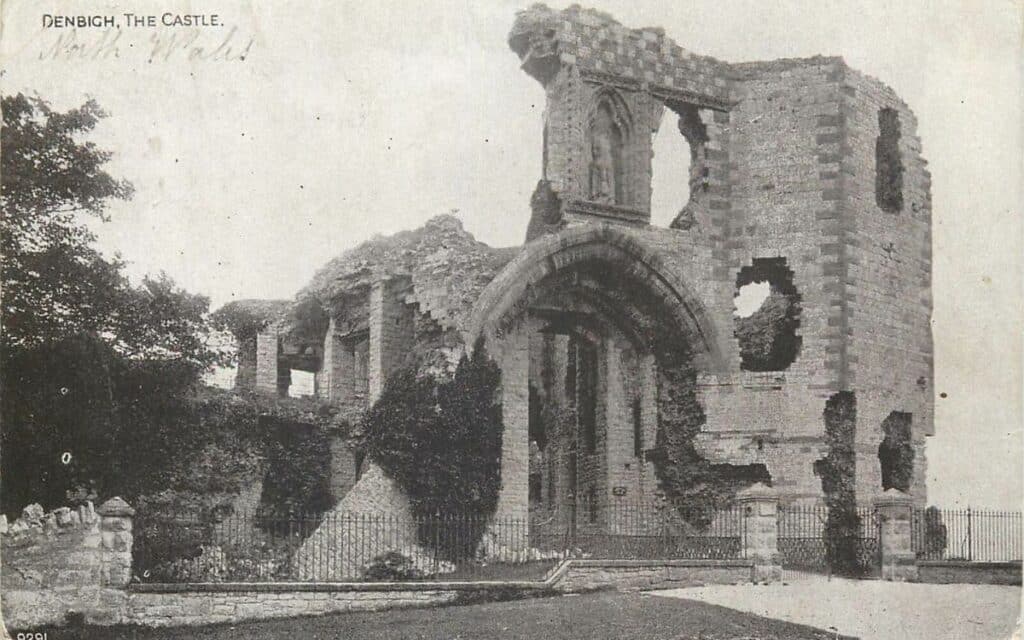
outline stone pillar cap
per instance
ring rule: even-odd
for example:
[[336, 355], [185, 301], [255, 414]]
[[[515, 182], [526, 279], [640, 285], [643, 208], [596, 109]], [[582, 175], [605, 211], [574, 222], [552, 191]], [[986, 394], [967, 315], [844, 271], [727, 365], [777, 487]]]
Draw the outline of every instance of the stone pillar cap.
[[873, 502], [876, 506], [881, 505], [887, 505], [896, 504], [900, 505], [913, 503], [913, 499], [910, 495], [895, 488], [890, 488], [874, 498]]
[[125, 516], [130, 517], [135, 514], [135, 510], [125, 501], [119, 497], [113, 497], [102, 504], [96, 511], [102, 516]]
[[736, 495], [736, 499], [740, 501], [763, 500], [778, 500], [778, 494], [774, 489], [760, 482], [758, 482], [740, 491]]

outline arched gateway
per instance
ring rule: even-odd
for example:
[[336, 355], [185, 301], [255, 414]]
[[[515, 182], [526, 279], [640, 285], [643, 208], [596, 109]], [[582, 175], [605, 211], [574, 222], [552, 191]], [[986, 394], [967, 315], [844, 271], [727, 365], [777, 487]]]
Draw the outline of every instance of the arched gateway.
[[658, 480], [647, 454], [656, 444], [660, 401], [668, 402], [673, 383], [694, 384], [694, 372], [718, 373], [725, 369], [716, 329], [686, 282], [644, 241], [643, 234], [618, 225], [586, 224], [535, 239], [484, 288], [470, 316], [465, 344], [471, 345], [482, 339], [502, 370], [502, 405], [505, 428], [499, 517], [524, 518], [529, 511], [533, 521], [580, 528], [604, 528], [608, 523], [606, 515], [618, 505], [650, 504], [658, 493]]

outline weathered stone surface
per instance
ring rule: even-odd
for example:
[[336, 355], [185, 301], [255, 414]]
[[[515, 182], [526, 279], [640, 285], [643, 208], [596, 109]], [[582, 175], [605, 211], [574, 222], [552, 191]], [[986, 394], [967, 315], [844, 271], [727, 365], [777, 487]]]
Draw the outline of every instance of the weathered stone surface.
[[336, 591], [324, 593], [306, 591], [256, 592], [172, 593], [134, 593], [129, 596], [126, 621], [149, 626], [197, 625], [221, 622], [232, 622], [353, 611], [368, 611], [441, 604], [452, 601], [457, 595], [455, 591], [436, 590], [424, 591], [404, 591], [385, 588], [378, 591]]
[[343, 581], [361, 577], [364, 571], [374, 558], [389, 551], [396, 551], [409, 558], [415, 568], [425, 574], [449, 573], [455, 569], [450, 563], [436, 562], [431, 554], [419, 546], [409, 501], [394, 481], [377, 465], [367, 463], [367, 468], [351, 492], [330, 511], [325, 514], [324, 523], [305, 540], [292, 559], [300, 580]]
[[37, 503], [33, 503], [23, 508], [21, 519], [25, 521], [28, 524], [41, 524], [44, 513], [42, 506]]
[[924, 561], [918, 563], [918, 569], [917, 580], [921, 582], [943, 584], [992, 584], [1021, 586], [1022, 582], [1022, 566], [1020, 562], [968, 562], [946, 561]]
[[135, 510], [126, 502], [121, 497], [113, 497], [102, 504], [97, 511], [102, 517], [117, 518], [129, 518], [135, 514]]
[[[116, 623], [123, 619], [127, 604], [127, 595], [123, 589], [130, 580], [131, 552], [131, 507], [122, 501], [108, 501], [104, 524], [118, 523], [100, 532], [96, 524], [98, 518], [89, 503], [75, 510], [63, 507], [46, 514], [36, 504], [26, 508], [22, 516], [0, 539], [3, 557], [3, 613], [8, 627], [21, 629], [63, 622], [68, 614], [83, 614], [86, 620], [104, 624]], [[104, 537], [110, 546], [103, 546]]]
[[[733, 64], [688, 52], [656, 28], [630, 29], [603, 13], [574, 6], [560, 12], [538, 4], [518, 15], [508, 43], [545, 92], [543, 176], [533, 201], [534, 217], [522, 248], [495, 249], [478, 242], [451, 215], [435, 218], [419, 229], [369, 241], [325, 265], [298, 297], [316, 299], [329, 315], [317, 373], [317, 393], [355, 424], [396, 368], [418, 358], [424, 370], [442, 374], [478, 338], [484, 338], [503, 369], [502, 408], [506, 430], [499, 515], [556, 514], [571, 500], [578, 526], [601, 530], [616, 498], [651, 504], [659, 481], [647, 456], [671, 402], [651, 336], [669, 337], [687, 346], [698, 374], [692, 384], [704, 420], [693, 446], [711, 464], [759, 470], [786, 503], [819, 503], [824, 497], [815, 462], [828, 455], [822, 412], [836, 393], [855, 393], [858, 419], [853, 439], [856, 499], [865, 504], [882, 488], [878, 453], [884, 419], [895, 411], [909, 417], [913, 464], [908, 492], [917, 506], [926, 502], [924, 436], [933, 433], [933, 380], [930, 183], [913, 113], [889, 87], [848, 67], [842, 57], [816, 57]], [[668, 109], [691, 149], [690, 196], [683, 221], [668, 229], [650, 226], [652, 132], [657, 132]], [[734, 316], [738, 286], [769, 262], [785, 275], [785, 290], [768, 295], [783, 312], [763, 314], [766, 351], [785, 341], [787, 356], [744, 365]], [[347, 494], [335, 512], [406, 514], [408, 510], [376, 479], [354, 483], [357, 462], [338, 447], [333, 486]], [[286, 322], [270, 327], [257, 341], [257, 385], [281, 394], [293, 328]], [[530, 444], [530, 389], [562, 431], [546, 451]], [[580, 362], [569, 363], [570, 336], [586, 336], [596, 346], [583, 372], [595, 378], [584, 385], [561, 382]], [[591, 396], [594, 421], [582, 420], [577, 396], [584, 387]], [[758, 556], [771, 557], [771, 531], [758, 524]], [[320, 530], [300, 553], [299, 562], [327, 544]], [[530, 472], [540, 476], [543, 500], [529, 500]], [[569, 442], [587, 445], [571, 454], [575, 476], [569, 481]], [[768, 503], [757, 503], [757, 517], [768, 518]], [[492, 539], [487, 548], [511, 548]]]

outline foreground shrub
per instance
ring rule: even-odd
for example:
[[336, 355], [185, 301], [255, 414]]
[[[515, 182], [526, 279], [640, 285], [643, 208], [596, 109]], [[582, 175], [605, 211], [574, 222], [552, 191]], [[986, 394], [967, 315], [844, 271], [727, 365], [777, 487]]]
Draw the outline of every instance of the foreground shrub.
[[389, 551], [375, 557], [363, 572], [363, 578], [369, 580], [378, 580], [395, 581], [419, 579], [423, 574], [416, 568], [413, 559], [395, 551]]

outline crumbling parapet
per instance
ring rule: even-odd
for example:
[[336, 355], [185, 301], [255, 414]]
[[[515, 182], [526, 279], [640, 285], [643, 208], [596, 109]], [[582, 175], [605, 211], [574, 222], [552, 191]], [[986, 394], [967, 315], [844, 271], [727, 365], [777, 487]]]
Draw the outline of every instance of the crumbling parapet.
[[873, 499], [873, 505], [878, 512], [880, 523], [880, 541], [882, 579], [893, 581], [917, 581], [918, 571], [915, 554], [912, 549], [912, 538], [911, 527], [913, 507], [913, 497], [896, 489], [890, 489]]
[[753, 582], [772, 582], [781, 581], [782, 576], [781, 557], [778, 549], [777, 518], [779, 497], [775, 490], [761, 483], [757, 483], [736, 494], [736, 501], [742, 510], [745, 521], [744, 550], [746, 559], [754, 561]]
[[26, 629], [61, 623], [78, 617], [90, 623], [109, 624], [121, 622], [126, 616], [128, 597], [126, 588], [131, 579], [133, 509], [122, 499], [113, 497], [96, 510], [90, 502], [75, 508], [61, 507], [46, 514], [38, 503], [26, 507], [21, 516], [0, 535], [3, 558], [2, 610], [4, 622], [9, 629]]

